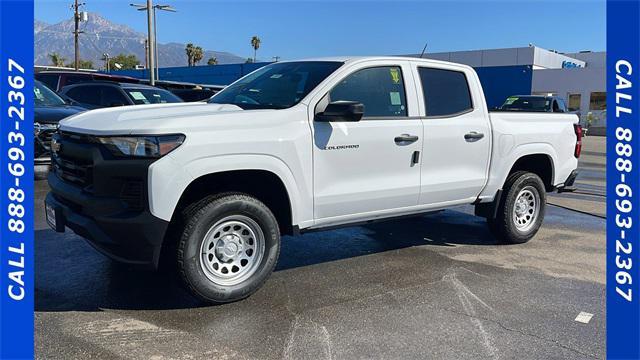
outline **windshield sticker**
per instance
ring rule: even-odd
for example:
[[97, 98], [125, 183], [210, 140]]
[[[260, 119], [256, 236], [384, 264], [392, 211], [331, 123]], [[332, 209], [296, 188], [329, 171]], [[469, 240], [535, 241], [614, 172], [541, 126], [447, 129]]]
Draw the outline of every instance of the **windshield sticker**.
[[131, 96], [136, 100], [140, 100], [144, 101], [147, 100], [145, 96], [140, 92], [136, 91], [132, 91], [131, 93], [130, 91]]
[[390, 97], [391, 105], [402, 105], [400, 94], [399, 92], [391, 92], [389, 93]]
[[394, 84], [398, 84], [400, 81], [400, 76], [399, 69], [395, 68], [391, 68], [389, 69], [391, 77], [391, 78]]
[[44, 100], [44, 96], [41, 92], [40, 89], [34, 87], [34, 94], [37, 100]]
[[505, 102], [505, 105], [510, 105], [514, 103], [518, 98], [519, 97], [508, 97]]

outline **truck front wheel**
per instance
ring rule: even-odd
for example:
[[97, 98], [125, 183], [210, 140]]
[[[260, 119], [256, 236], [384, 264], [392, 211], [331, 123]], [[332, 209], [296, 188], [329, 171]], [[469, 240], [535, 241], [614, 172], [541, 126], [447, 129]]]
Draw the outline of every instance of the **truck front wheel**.
[[277, 220], [268, 207], [257, 199], [248, 195], [237, 193], [228, 193], [207, 198], [188, 207], [184, 212], [185, 226], [178, 244], [178, 267], [184, 284], [197, 298], [212, 303], [223, 303], [235, 301], [245, 298], [260, 288], [275, 268], [280, 250], [280, 235]]
[[528, 241], [536, 234], [540, 227], [544, 218], [546, 197], [545, 188], [543, 183], [539, 176], [533, 173], [524, 171], [519, 171], [510, 175], [507, 180], [503, 189], [503, 194], [505, 194], [500, 201], [495, 219], [488, 219], [489, 226], [493, 234], [499, 239], [507, 243], [524, 243]]

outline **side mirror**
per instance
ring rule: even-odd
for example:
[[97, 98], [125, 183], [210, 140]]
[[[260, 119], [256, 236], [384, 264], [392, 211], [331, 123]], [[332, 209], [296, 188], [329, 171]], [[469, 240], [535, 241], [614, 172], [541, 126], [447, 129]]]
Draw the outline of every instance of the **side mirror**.
[[324, 112], [320, 113], [315, 116], [315, 121], [324, 122], [356, 122], [360, 120], [364, 113], [364, 106], [362, 103], [355, 101], [336, 101], [328, 104]]

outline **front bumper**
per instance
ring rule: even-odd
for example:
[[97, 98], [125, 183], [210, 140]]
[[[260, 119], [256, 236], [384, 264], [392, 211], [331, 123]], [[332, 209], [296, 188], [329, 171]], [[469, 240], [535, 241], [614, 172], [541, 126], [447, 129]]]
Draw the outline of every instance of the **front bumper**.
[[90, 144], [62, 137], [59, 141], [62, 145], [60, 151], [52, 155], [52, 170], [49, 174], [48, 181], [51, 189], [44, 202], [54, 209], [56, 220], [56, 231], [63, 231], [67, 227], [86, 240], [98, 251], [117, 261], [157, 268], [164, 237], [169, 223], [152, 215], [148, 208], [147, 181], [148, 168], [153, 160], [112, 159], [107, 151], [96, 144]]

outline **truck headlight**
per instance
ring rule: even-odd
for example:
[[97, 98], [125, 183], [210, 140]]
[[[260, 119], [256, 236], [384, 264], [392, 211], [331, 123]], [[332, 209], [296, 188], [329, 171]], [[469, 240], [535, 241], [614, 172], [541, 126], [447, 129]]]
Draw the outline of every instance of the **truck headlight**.
[[177, 135], [146, 136], [118, 136], [96, 137], [97, 141], [105, 146], [114, 156], [123, 157], [135, 157], [158, 158], [165, 155], [181, 145], [185, 139], [184, 135], [179, 134]]

